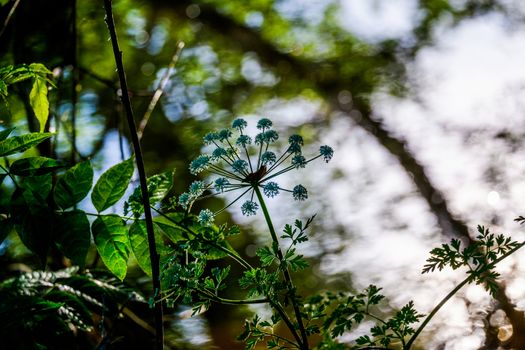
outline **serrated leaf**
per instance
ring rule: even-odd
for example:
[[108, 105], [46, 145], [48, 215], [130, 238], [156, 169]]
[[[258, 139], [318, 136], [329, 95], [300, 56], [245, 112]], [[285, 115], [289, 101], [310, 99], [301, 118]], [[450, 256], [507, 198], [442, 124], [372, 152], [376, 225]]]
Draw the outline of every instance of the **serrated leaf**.
[[[173, 185], [173, 172], [169, 171], [149, 177], [147, 180], [147, 185], [150, 205], [152, 206], [156, 204], [162, 200], [169, 192]], [[127, 202], [131, 210], [136, 217], [138, 217], [144, 212], [144, 208], [142, 202], [142, 195], [140, 186], [137, 187], [129, 198]]]
[[259, 256], [261, 263], [262, 266], [270, 266], [276, 257], [269, 247], [265, 246], [261, 248], [260, 248], [256, 251], [256, 255]]
[[29, 133], [20, 136], [16, 136], [10, 137], [4, 140], [0, 141], [0, 157], [2, 157], [14, 154], [23, 152], [28, 149], [39, 144], [54, 135], [51, 133]]
[[113, 166], [101, 175], [93, 189], [91, 197], [93, 204], [98, 212], [101, 212], [117, 202], [122, 197], [126, 190], [133, 174], [134, 168], [133, 159], [131, 158]]
[[3, 100], [4, 99], [8, 96], [8, 86], [0, 77], [0, 96]]
[[10, 172], [15, 175], [22, 176], [30, 176], [41, 175], [49, 173], [64, 166], [65, 165], [61, 162], [51, 158], [37, 156], [35, 157], [30, 157], [16, 160], [10, 167]]
[[73, 206], [87, 196], [92, 185], [93, 179], [93, 170], [89, 161], [85, 161], [77, 164], [73, 167], [69, 169], [58, 179], [54, 192], [54, 199], [56, 204], [63, 209], [66, 209]]
[[40, 134], [44, 131], [45, 127], [49, 114], [49, 102], [47, 96], [48, 89], [47, 88], [46, 80], [39, 77], [35, 77], [34, 82], [32, 88], [30, 92], [29, 99], [30, 104], [40, 125]]
[[[149, 248], [148, 238], [145, 220], [136, 220], [131, 226], [129, 230], [129, 237], [132, 251], [140, 267], [148, 276], [152, 277], [152, 269]], [[154, 231], [156, 244], [159, 248], [162, 244], [162, 237], [160, 233], [154, 227]]]
[[295, 256], [293, 259], [289, 260], [289, 262], [291, 270], [295, 272], [296, 271], [305, 269], [310, 266], [309, 265], [308, 262], [304, 259], [302, 255], [297, 255], [299, 256]]
[[58, 215], [57, 220], [57, 227], [54, 231], [54, 241], [58, 248], [64, 255], [72, 260], [74, 264], [83, 267], [85, 263], [86, 256], [90, 245], [90, 225], [86, 215], [83, 211], [75, 210]]
[[93, 223], [91, 227], [97, 249], [106, 267], [117, 277], [122, 281], [126, 275], [127, 269], [127, 263], [129, 255], [129, 243], [126, 225], [122, 219], [116, 215], [104, 215], [98, 217]]
[[34, 77], [35, 75], [30, 70], [26, 64], [22, 64], [15, 67], [11, 65], [7, 67], [5, 71], [3, 69], [2, 73], [4, 82], [8, 85], [14, 84]]
[[30, 64], [29, 65], [29, 69], [32, 73], [42, 77], [44, 77], [47, 75], [51, 75], [52, 73], [44, 64], [40, 63], [32, 63]]

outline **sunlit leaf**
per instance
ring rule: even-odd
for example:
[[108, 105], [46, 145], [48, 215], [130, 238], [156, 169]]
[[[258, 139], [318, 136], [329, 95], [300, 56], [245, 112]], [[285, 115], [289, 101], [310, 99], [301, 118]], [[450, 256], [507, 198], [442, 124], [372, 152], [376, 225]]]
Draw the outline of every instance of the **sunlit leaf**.
[[6, 83], [0, 78], [0, 97], [1, 97], [5, 99], [7, 97], [8, 93], [7, 87], [8, 87]]
[[54, 199], [57, 205], [62, 208], [65, 209], [73, 206], [87, 196], [92, 185], [93, 179], [93, 170], [89, 161], [85, 161], [77, 164], [73, 167], [69, 169], [58, 179], [54, 192]]
[[95, 244], [103, 262], [110, 271], [122, 281], [126, 275], [127, 267], [127, 263], [129, 255], [129, 243], [126, 225], [124, 221], [117, 215], [104, 215], [97, 218], [93, 223], [91, 228], [94, 238]]
[[[169, 192], [173, 185], [173, 172], [165, 172], [161, 174], [154, 175], [148, 178], [147, 181], [148, 192], [150, 205], [154, 205], [161, 201]], [[127, 201], [127, 206], [136, 217], [140, 216], [144, 211], [144, 207], [142, 201], [142, 195], [140, 185], [134, 191]]]
[[44, 131], [45, 127], [49, 114], [49, 103], [47, 95], [48, 88], [47, 87], [46, 80], [35, 76], [34, 82], [32, 88], [30, 92], [29, 99], [30, 104], [40, 125], [39, 131], [42, 133]]
[[114, 166], [101, 175], [93, 189], [91, 197], [93, 204], [99, 213], [100, 212], [108, 208], [115, 203], [122, 197], [126, 190], [133, 174], [134, 168], [133, 159], [131, 158]]
[[28, 68], [35, 76], [44, 77], [47, 75], [51, 75], [52, 73], [44, 64], [40, 63], [31, 63]]
[[[148, 238], [145, 220], [136, 220], [131, 226], [129, 230], [129, 235], [131, 248], [136, 259], [140, 267], [147, 275], [151, 277], [152, 271], [149, 248]], [[154, 227], [154, 232], [155, 236], [156, 246], [162, 246], [162, 237], [158, 229]]]
[[10, 137], [4, 140], [0, 141], [0, 157], [2, 157], [14, 154], [23, 152], [28, 149], [39, 144], [54, 135], [51, 133], [29, 133], [21, 136], [16, 136]]
[[78, 210], [67, 212], [57, 215], [57, 226], [54, 232], [54, 241], [57, 246], [64, 255], [72, 260], [74, 264], [83, 267], [85, 263], [86, 256], [90, 245], [90, 226], [85, 212]]
[[35, 157], [30, 157], [16, 160], [10, 167], [10, 172], [15, 175], [24, 176], [29, 176], [42, 175], [53, 171], [64, 166], [62, 162], [50, 158], [37, 156]]

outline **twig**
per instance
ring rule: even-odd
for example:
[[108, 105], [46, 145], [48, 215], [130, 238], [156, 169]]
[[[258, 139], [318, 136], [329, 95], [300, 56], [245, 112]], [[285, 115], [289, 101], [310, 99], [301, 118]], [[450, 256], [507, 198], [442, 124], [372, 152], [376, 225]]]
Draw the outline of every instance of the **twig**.
[[122, 53], [119, 47], [112, 10], [111, 0], [104, 0], [104, 4], [106, 15], [105, 20], [109, 31], [122, 92], [121, 98], [126, 114], [129, 129], [134, 149], [142, 196], [150, 257], [152, 269], [153, 294], [155, 309], [156, 349], [162, 350], [164, 343], [163, 316], [163, 306], [160, 300], [161, 296], [160, 273], [159, 258], [156, 247], [151, 210], [149, 200], [148, 188], [141, 148], [134, 120], [122, 59]]
[[20, 0], [16, 0], [7, 16], [5, 20], [2, 28], [0, 31], [0, 37], [1, 37], [7, 27], [7, 26], [18, 6], [20, 2]]
[[155, 92], [145, 113], [139, 125], [138, 130], [138, 136], [139, 140], [141, 139], [146, 126], [156, 105], [164, 91], [166, 85], [168, 81], [172, 71], [176, 64], [178, 60], [185, 45], [184, 42], [179, 42], [177, 45], [177, 50], [173, 56], [171, 61], [163, 77], [159, 83], [159, 85]]
[[[287, 267], [283, 271], [283, 273], [286, 283], [288, 291], [290, 295], [291, 304], [295, 314], [301, 336], [302, 342], [300, 342], [302, 350], [309, 350], [308, 338], [302, 319], [301, 313], [297, 302], [295, 290], [290, 274]], [[258, 186], [254, 186], [254, 190], [256, 194], [260, 204], [272, 238], [272, 241], [278, 246], [277, 252], [277, 256], [281, 264], [284, 260], [284, 259], [275, 230], [264, 200]]]

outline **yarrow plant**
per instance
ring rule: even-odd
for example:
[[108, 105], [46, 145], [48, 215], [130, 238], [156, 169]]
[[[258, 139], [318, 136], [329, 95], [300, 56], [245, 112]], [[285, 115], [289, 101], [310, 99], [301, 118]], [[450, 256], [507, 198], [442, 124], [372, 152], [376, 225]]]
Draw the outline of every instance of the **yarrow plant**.
[[[279, 176], [287, 172], [305, 167], [310, 162], [322, 157], [325, 162], [329, 162], [333, 158], [334, 151], [330, 146], [324, 145], [319, 148], [319, 153], [307, 160], [302, 154], [303, 138], [299, 135], [289, 136], [287, 148], [280, 155], [269, 147], [279, 139], [278, 133], [272, 129], [272, 122], [265, 118], [259, 120], [257, 124], [258, 132], [253, 138], [245, 133], [248, 123], [243, 119], [239, 118], [233, 121], [231, 128], [208, 133], [204, 138], [204, 143], [212, 148], [211, 153], [200, 155], [190, 163], [190, 172], [195, 175], [205, 171], [217, 176], [212, 182], [195, 181], [191, 184], [188, 192], [181, 194], [178, 203], [185, 209], [190, 209], [193, 203], [198, 199], [217, 194], [236, 191], [241, 193], [225, 207], [214, 213], [207, 209], [202, 210], [199, 215], [200, 224], [208, 225], [212, 224], [215, 216], [243, 198], [247, 198], [241, 206], [242, 214], [248, 216], [255, 215], [261, 205], [266, 212], [262, 194], [269, 198], [275, 197], [282, 192], [290, 192], [295, 200], [302, 201], [308, 198], [308, 191], [303, 185], [299, 184], [292, 189], [287, 189], [280, 186], [275, 180]], [[256, 196], [259, 203], [254, 200]]]
[[[174, 251], [164, 258], [162, 268], [163, 298], [171, 306], [177, 299], [192, 307], [196, 314], [209, 308], [212, 302], [233, 305], [266, 304], [273, 310], [270, 319], [264, 320], [257, 315], [245, 322], [244, 331], [237, 339], [245, 342], [247, 350], [252, 350], [260, 343], [265, 343], [267, 349], [331, 350], [348, 349], [411, 349], [418, 336], [444, 304], [454, 296], [461, 287], [469, 283], [482, 283], [491, 294], [496, 294], [498, 274], [494, 270], [496, 264], [525, 245], [500, 235], [495, 236], [483, 227], [478, 228], [480, 233], [470, 245], [461, 249], [458, 239], [433, 250], [423, 273], [450, 266], [454, 269], [467, 268], [467, 277], [442, 299], [428, 315], [419, 314], [411, 300], [387, 319], [379, 305], [386, 298], [380, 294], [381, 288], [371, 285], [360, 293], [328, 292], [306, 297], [300, 295], [292, 279], [292, 273], [308, 268], [308, 262], [297, 251], [298, 245], [309, 240], [306, 232], [315, 217], [285, 225], [281, 236], [277, 235], [264, 199], [288, 193], [298, 202], [308, 199], [307, 189], [301, 183], [289, 190], [278, 184], [278, 176], [290, 171], [300, 169], [319, 158], [329, 163], [335, 151], [329, 146], [321, 146], [317, 155], [307, 158], [302, 154], [303, 138], [298, 135], [289, 136], [287, 145], [281, 153], [273, 149], [279, 137], [270, 120], [263, 118], [257, 122], [257, 134], [252, 137], [246, 133], [248, 123], [243, 119], [236, 119], [230, 128], [208, 133], [203, 139], [209, 151], [190, 162], [190, 172], [195, 175], [207, 173], [206, 177], [191, 184], [187, 192], [181, 194], [170, 208], [176, 213], [159, 212], [175, 230], [171, 236], [176, 238]], [[240, 209], [243, 215], [250, 216], [262, 211], [272, 243], [258, 249], [259, 266], [253, 266], [228, 244], [227, 238], [239, 233], [239, 228], [214, 225], [216, 215], [243, 199]], [[230, 265], [224, 268], [208, 266], [208, 260], [228, 257], [240, 265], [242, 272], [237, 284], [246, 291], [245, 299], [228, 299], [221, 294], [228, 289]], [[197, 216], [190, 214], [194, 201], [233, 191], [239, 192], [235, 198], [216, 212], [204, 208]], [[358, 337], [350, 344], [342, 343], [340, 337], [351, 332], [366, 319], [374, 324], [369, 333]], [[290, 337], [283, 337], [279, 330], [284, 324]], [[183, 213], [177, 207], [183, 207]]]

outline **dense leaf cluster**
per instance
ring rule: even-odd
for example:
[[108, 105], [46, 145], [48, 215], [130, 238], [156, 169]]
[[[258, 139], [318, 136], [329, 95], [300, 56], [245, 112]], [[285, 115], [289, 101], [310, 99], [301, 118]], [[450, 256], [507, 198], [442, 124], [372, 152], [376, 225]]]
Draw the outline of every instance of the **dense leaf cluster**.
[[493, 295], [497, 292], [498, 286], [496, 281], [500, 274], [494, 270], [495, 264], [522, 246], [523, 244], [501, 234], [497, 235], [490, 233], [489, 229], [482, 226], [477, 226], [478, 234], [475, 241], [463, 248], [461, 246], [461, 241], [457, 239], [453, 239], [450, 244], [444, 244], [439, 248], [434, 248], [430, 253], [431, 255], [423, 269], [423, 273], [429, 273], [436, 269], [441, 270], [447, 266], [455, 270], [461, 267], [466, 267], [468, 276], [478, 284], [483, 284], [487, 290]]

